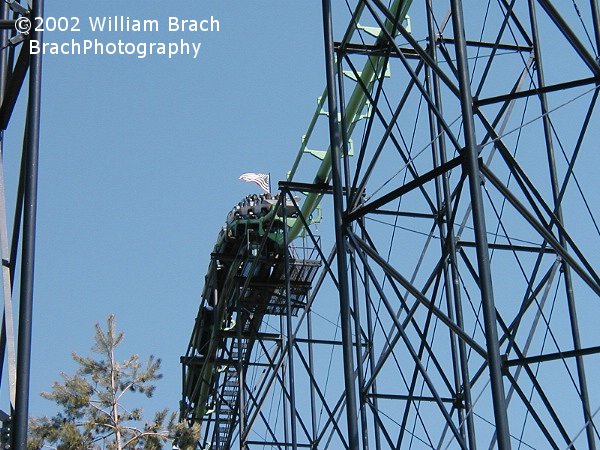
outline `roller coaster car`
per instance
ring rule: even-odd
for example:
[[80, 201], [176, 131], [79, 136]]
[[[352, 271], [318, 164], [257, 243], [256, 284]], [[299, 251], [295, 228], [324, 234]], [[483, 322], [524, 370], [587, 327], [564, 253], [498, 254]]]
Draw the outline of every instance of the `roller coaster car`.
[[[249, 241], [257, 240], [266, 234], [273, 240], [278, 242], [282, 242], [281, 235], [284, 227], [283, 222], [284, 211], [279, 202], [278, 196], [271, 198], [269, 194], [259, 196], [255, 194], [248, 196], [232, 209], [228, 215], [226, 223], [227, 234], [227, 238], [232, 239], [236, 239], [248, 233]], [[297, 217], [297, 209], [292, 202], [288, 198], [285, 205], [285, 214], [290, 220]]]
[[[282, 207], [280, 200], [266, 195], [251, 195], [241, 202], [229, 213], [225, 226], [221, 229], [214, 247], [205, 280], [201, 303], [186, 355], [180, 359], [183, 365], [183, 396], [181, 404], [180, 418], [191, 423], [200, 422], [210, 424], [216, 404], [220, 422], [229, 424], [234, 419], [239, 383], [235, 366], [250, 354], [265, 315], [284, 315], [287, 310], [284, 254], [291, 251], [284, 243], [284, 232], [286, 225], [290, 227], [297, 216], [297, 209], [290, 200]], [[297, 260], [290, 252], [290, 295], [292, 314], [296, 315], [305, 305], [308, 290], [320, 264], [311, 260]], [[231, 336], [235, 324], [243, 334], [243, 344]]]
[[197, 336], [194, 344], [195, 348], [200, 356], [206, 357], [208, 352], [212, 332], [215, 321], [215, 312], [213, 307], [205, 304], [200, 310], [198, 315], [197, 322], [198, 329], [200, 330]]

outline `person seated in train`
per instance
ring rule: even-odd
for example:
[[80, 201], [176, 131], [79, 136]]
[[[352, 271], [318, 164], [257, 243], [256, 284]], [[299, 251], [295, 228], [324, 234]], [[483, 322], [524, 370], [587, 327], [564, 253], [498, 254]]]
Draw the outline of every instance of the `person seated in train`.
[[199, 337], [197, 344], [198, 351], [201, 356], [206, 356], [209, 347], [210, 341], [212, 334], [213, 327], [215, 323], [215, 315], [214, 306], [208, 305], [204, 305], [200, 311], [199, 318], [199, 326], [200, 330]]

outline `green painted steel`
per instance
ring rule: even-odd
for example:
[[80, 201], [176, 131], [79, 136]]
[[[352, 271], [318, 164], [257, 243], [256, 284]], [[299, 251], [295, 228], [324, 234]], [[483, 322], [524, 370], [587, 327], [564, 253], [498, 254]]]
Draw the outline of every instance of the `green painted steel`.
[[[240, 268], [252, 256], [237, 249], [231, 249], [232, 261], [220, 268], [215, 259], [211, 261], [207, 275], [203, 295], [203, 305], [211, 303], [209, 299], [215, 294], [213, 321], [209, 326], [205, 320], [197, 320], [192, 335], [187, 355], [183, 358], [188, 364], [196, 358], [204, 360], [199, 371], [188, 368], [184, 375], [184, 400], [193, 402], [182, 406], [191, 406], [191, 410], [182, 409], [182, 418], [196, 422], [201, 422], [207, 414], [211, 414], [210, 395], [218, 380], [218, 365], [215, 361], [218, 347], [224, 338], [220, 334], [226, 324], [226, 314], [230, 299], [234, 297], [233, 287]], [[254, 217], [232, 218], [220, 232], [213, 253], [217, 255], [226, 255], [227, 242], [235, 237], [229, 234], [232, 230], [236, 232], [252, 227], [256, 229], [259, 236], [267, 235], [267, 240], [276, 244], [281, 251], [283, 244], [283, 228], [271, 228], [271, 224], [282, 217], [281, 208], [291, 208], [287, 201], [272, 206], [266, 213]], [[357, 84], [345, 108], [348, 127], [346, 134], [349, 139], [368, 102], [367, 96], [362, 88], [361, 83], [370, 89], [380, 76], [384, 76], [386, 71], [386, 58], [382, 56], [370, 56], [360, 76], [361, 82]], [[287, 177], [288, 181], [292, 181], [303, 156], [309, 152], [307, 147], [327, 98], [326, 89], [319, 99], [316, 110], [310, 122], [297, 156]], [[319, 206], [323, 194], [307, 194], [300, 210], [309, 223], [319, 222], [321, 217]], [[331, 149], [328, 148], [314, 179], [314, 183], [329, 183], [331, 176]], [[288, 240], [292, 241], [302, 233], [304, 227], [303, 222], [295, 217], [291, 210], [287, 218]], [[342, 41], [348, 43], [357, 28], [359, 20], [365, 5], [357, 8]], [[413, 0], [396, 0], [390, 10], [394, 16], [405, 17]], [[217, 276], [218, 269], [227, 271], [221, 286]], [[387, 19], [385, 24], [388, 34], [393, 32], [393, 24]], [[385, 33], [381, 30], [376, 40], [378, 44], [383, 42]], [[207, 339], [201, 335], [208, 326]], [[200, 344], [209, 346], [202, 350]], [[283, 259], [278, 259], [280, 265]]]
[[[349, 124], [345, 134], [350, 138], [358, 121], [367, 105], [368, 99], [360, 83], [355, 88], [345, 107], [346, 121]], [[361, 81], [369, 90], [375, 81], [385, 73], [385, 56], [370, 56], [367, 61], [360, 76]], [[288, 181], [292, 181], [302, 157], [305, 153], [306, 148], [326, 99], [326, 90], [319, 100], [317, 109], [309, 125], [307, 132], [303, 138], [300, 149], [291, 170], [288, 175]], [[331, 151], [329, 147], [315, 177], [314, 183], [318, 184], [331, 181]], [[309, 193], [304, 201], [301, 210], [303, 217], [309, 217], [319, 205], [323, 194], [315, 193]], [[405, 17], [413, 0], [396, 0], [389, 11], [396, 16], [400, 10], [399, 17]], [[359, 8], [346, 33], [343, 42], [347, 42], [355, 30], [358, 23], [358, 18], [362, 12], [362, 8]], [[290, 228], [288, 235], [290, 241], [296, 238], [301, 233], [303, 226], [302, 221], [296, 221]], [[385, 26], [388, 33], [392, 33], [394, 24], [386, 19]], [[377, 39], [378, 44], [385, 40], [385, 32], [381, 30]]]

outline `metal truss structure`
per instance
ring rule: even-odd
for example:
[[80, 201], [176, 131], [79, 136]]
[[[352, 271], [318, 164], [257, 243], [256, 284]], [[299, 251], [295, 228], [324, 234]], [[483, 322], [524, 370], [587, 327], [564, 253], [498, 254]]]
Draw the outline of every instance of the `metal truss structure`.
[[[4, 0], [0, 5], [0, 248], [2, 260], [3, 310], [0, 340], [0, 381], [3, 385], [3, 399], [7, 402], [0, 413], [2, 448], [27, 449], [27, 437], [33, 294], [39, 138], [40, 122], [41, 54], [30, 54], [29, 40], [42, 41], [42, 31], [32, 30], [28, 33], [17, 33], [16, 28], [26, 30], [29, 17], [43, 17], [43, 0], [33, 0], [21, 3], [14, 0]], [[7, 192], [15, 194], [14, 213], [9, 215], [7, 211]], [[5, 185], [5, 179], [18, 181], [15, 187]], [[9, 234], [8, 220], [12, 217], [12, 230]], [[24, 110], [24, 118], [17, 117], [20, 110]], [[14, 287], [17, 279], [19, 288]], [[17, 160], [21, 154], [20, 166]]]
[[[263, 247], [250, 248], [249, 239], [242, 240], [220, 286], [227, 286], [231, 312], [210, 340], [220, 353], [212, 372], [191, 370], [206, 361], [188, 352], [183, 376], [204, 377], [212, 392], [195, 417], [184, 407], [184, 417], [203, 426], [202, 448], [351, 449], [416, 448], [456, 449], [497, 448], [595, 448], [600, 440], [597, 415], [600, 410], [600, 339], [597, 322], [600, 311], [600, 265], [597, 185], [600, 16], [597, 1], [506, 0], [466, 1], [363, 0], [340, 2], [322, 0], [327, 84], [288, 180], [279, 184], [281, 194], [295, 209], [284, 213], [283, 246], [265, 263]], [[294, 303], [294, 260], [320, 260], [322, 272], [303, 281], [312, 288]], [[326, 228], [318, 239], [309, 224], [318, 204], [327, 201], [333, 224], [328, 251]], [[279, 308], [245, 326], [265, 297], [278, 299]], [[280, 269], [260, 272], [245, 268], [258, 264]], [[240, 299], [264, 298], [250, 307]], [[184, 389], [184, 404], [196, 395]], [[219, 277], [207, 275], [207, 287]], [[226, 264], [210, 263], [214, 271]], [[308, 258], [297, 256], [307, 248]]]

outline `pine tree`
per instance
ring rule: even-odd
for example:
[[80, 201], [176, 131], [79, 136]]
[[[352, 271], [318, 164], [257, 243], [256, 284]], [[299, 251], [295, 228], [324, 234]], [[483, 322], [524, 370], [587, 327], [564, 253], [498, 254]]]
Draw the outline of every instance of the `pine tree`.
[[166, 409], [157, 412], [152, 420], [144, 421], [142, 408], [128, 409], [125, 405], [125, 398], [137, 393], [150, 398], [155, 390], [154, 383], [162, 377], [159, 371], [161, 360], [150, 356], [143, 365], [138, 355], [133, 355], [123, 361], [117, 360], [116, 349], [123, 341], [124, 333], [116, 331], [114, 314], [107, 318], [106, 332], [96, 323], [93, 351], [99, 358], [86, 357], [73, 353], [73, 358], [79, 367], [73, 376], [61, 373], [62, 381], [54, 382], [51, 391], [41, 393], [42, 397], [55, 402], [62, 408], [61, 412], [52, 417], [31, 418], [28, 450], [37, 450], [50, 443], [58, 450], [90, 450], [104, 448], [115, 450], [137, 449], [158, 450], [169, 440], [175, 439], [182, 450], [195, 448], [199, 432], [197, 428], [190, 429], [182, 423], [176, 423], [175, 414], [169, 414]]

